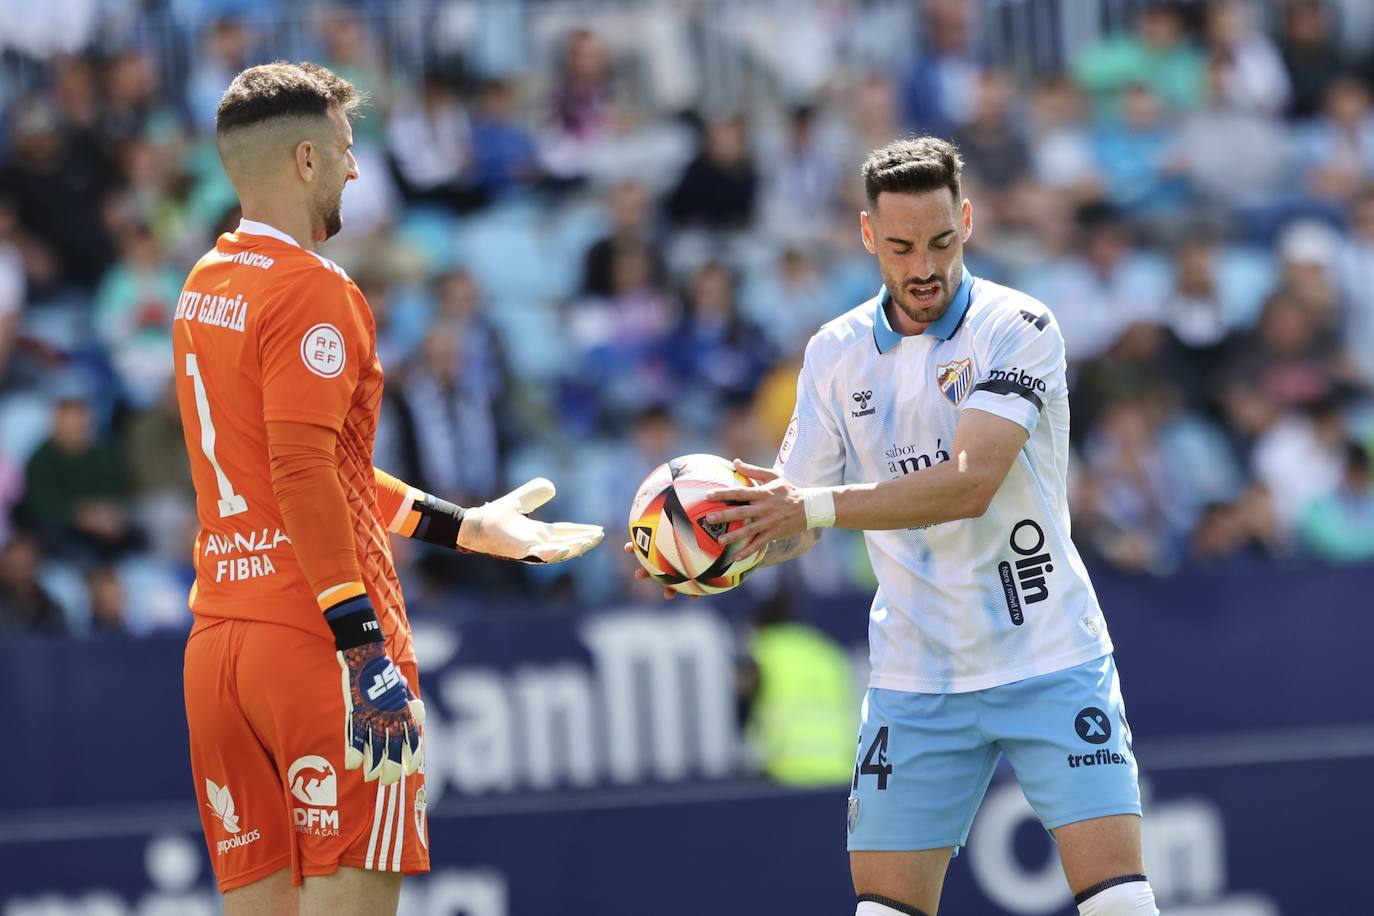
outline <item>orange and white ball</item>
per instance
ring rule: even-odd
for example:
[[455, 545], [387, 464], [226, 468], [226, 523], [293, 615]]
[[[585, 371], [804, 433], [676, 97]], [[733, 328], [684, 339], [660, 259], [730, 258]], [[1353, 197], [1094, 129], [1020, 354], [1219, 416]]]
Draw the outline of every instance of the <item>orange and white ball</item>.
[[736, 471], [729, 460], [709, 454], [689, 454], [664, 463], [648, 475], [637, 492], [629, 516], [630, 539], [637, 559], [655, 581], [686, 595], [717, 595], [738, 586], [753, 570], [763, 557], [763, 549], [746, 556], [738, 556], [739, 543], [722, 547], [718, 540], [727, 533], [745, 525], [745, 521], [709, 525], [703, 517], [718, 509], [735, 504], [705, 500], [706, 493], [719, 489], [753, 486], [753, 482]]

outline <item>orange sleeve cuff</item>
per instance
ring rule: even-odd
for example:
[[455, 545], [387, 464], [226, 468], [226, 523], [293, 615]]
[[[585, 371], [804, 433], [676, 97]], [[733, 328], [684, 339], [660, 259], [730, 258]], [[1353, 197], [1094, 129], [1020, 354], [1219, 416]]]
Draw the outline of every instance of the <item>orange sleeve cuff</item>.
[[374, 467], [374, 477], [381, 518], [386, 521], [389, 532], [409, 537], [414, 533], [420, 519], [420, 513], [415, 507], [416, 502], [424, 499], [426, 494], [382, 470]]
[[323, 612], [352, 598], [367, 594], [364, 584], [359, 581], [346, 581], [327, 588], [319, 592], [316, 597], [317, 603]]

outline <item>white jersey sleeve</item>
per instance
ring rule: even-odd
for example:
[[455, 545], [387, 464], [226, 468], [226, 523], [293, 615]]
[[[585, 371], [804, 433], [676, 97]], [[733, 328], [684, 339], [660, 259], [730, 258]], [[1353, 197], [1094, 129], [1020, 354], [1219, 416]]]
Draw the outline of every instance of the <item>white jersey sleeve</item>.
[[977, 409], [1016, 422], [1032, 435], [1047, 404], [1067, 390], [1064, 341], [1057, 325], [1048, 309], [1023, 306], [1017, 310], [1009, 311], [989, 328], [985, 357], [972, 390], [962, 409]]
[[846, 447], [839, 420], [834, 414], [833, 398], [825, 396], [826, 382], [819, 377], [824, 373], [825, 362], [819, 352], [823, 348], [819, 338], [813, 338], [807, 347], [798, 379], [796, 406], [780, 447], [774, 469], [797, 487], [837, 486], [844, 483]]

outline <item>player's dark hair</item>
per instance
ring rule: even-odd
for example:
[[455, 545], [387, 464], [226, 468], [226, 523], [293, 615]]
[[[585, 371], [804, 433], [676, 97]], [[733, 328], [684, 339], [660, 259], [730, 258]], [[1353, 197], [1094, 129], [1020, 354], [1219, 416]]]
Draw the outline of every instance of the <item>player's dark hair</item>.
[[363, 100], [363, 96], [352, 83], [326, 68], [310, 62], [294, 64], [284, 60], [247, 68], [235, 78], [222, 97], [217, 110], [216, 127], [218, 134], [282, 118], [325, 116], [331, 106], [337, 106], [345, 115], [352, 116]]
[[956, 203], [962, 200], [961, 181], [963, 162], [956, 147], [948, 141], [932, 136], [903, 138], [871, 152], [862, 165], [861, 172], [869, 205], [875, 206], [879, 195], [884, 192], [918, 194], [946, 187], [954, 196]]

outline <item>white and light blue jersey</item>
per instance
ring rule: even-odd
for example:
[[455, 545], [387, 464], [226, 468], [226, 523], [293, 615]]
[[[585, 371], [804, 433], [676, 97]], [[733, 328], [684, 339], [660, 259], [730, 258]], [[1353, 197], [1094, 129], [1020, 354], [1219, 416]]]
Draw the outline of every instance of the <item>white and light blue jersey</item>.
[[799, 378], [796, 411], [780, 449], [777, 467], [790, 482], [802, 487], [882, 482], [950, 460], [960, 412], [978, 409], [1019, 423], [1030, 435], [984, 515], [915, 529], [865, 532], [866, 544], [879, 585], [870, 610], [871, 687], [911, 692], [949, 693], [979, 690], [1071, 667], [1111, 652], [1112, 644], [1087, 572], [1071, 540], [1066, 481], [1069, 452], [1069, 421], [1063, 340], [1052, 314], [1042, 303], [1017, 291], [966, 274], [946, 314], [919, 335], [904, 336], [892, 330], [884, 310], [887, 291], [822, 326], [809, 342]]

